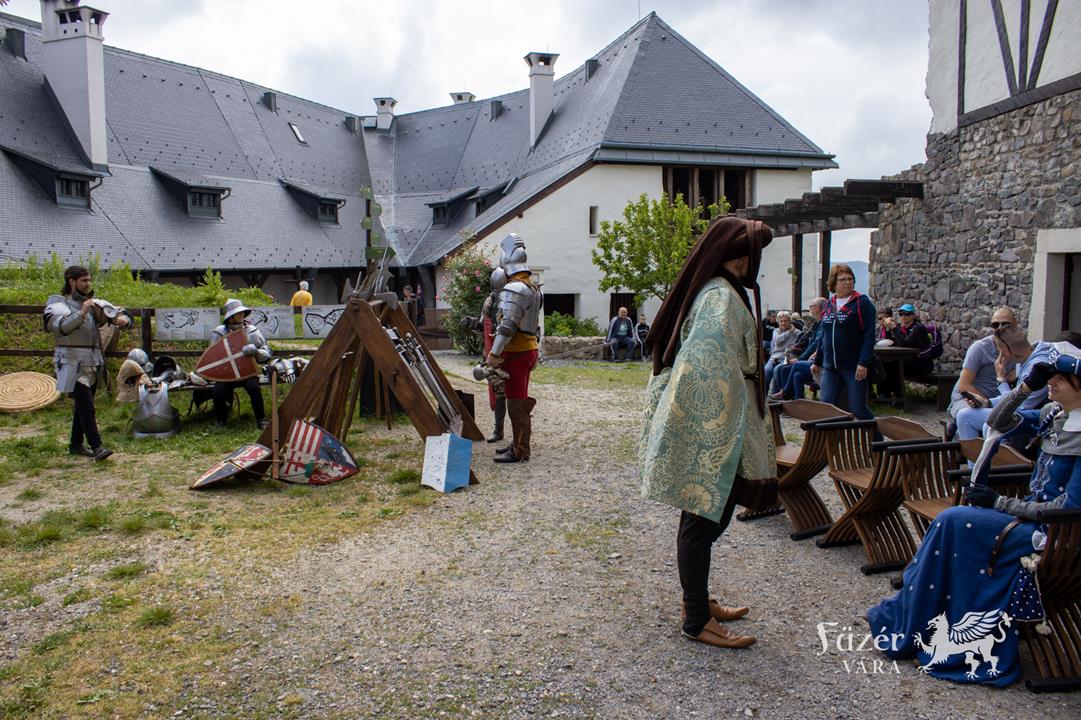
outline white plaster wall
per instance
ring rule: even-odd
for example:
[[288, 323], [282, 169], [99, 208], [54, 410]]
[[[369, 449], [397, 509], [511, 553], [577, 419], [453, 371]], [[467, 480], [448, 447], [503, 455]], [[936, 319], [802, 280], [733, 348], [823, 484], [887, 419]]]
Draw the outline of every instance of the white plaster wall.
[[[926, 93], [934, 113], [930, 132], [945, 132], [956, 128], [959, 16], [959, 0], [931, 0], [929, 8], [930, 43]], [[967, 9], [964, 112], [975, 110], [1010, 97], [991, 2], [968, 2]], [[1081, 72], [1081, 53], [1077, 49], [1077, 38], [1081, 37], [1081, 2], [1059, 2], [1039, 76], [1037, 88]], [[1021, 0], [1003, 0], [1002, 5], [1015, 78], [1019, 62]], [[1031, 71], [1047, 4], [1046, 0], [1032, 0], [1029, 22], [1027, 66]]]
[[[609, 319], [609, 294], [597, 290], [600, 277], [591, 255], [597, 240], [588, 234], [589, 206], [598, 206], [598, 221], [622, 219], [623, 208], [644, 193], [655, 198], [663, 192], [660, 166], [612, 165], [593, 167], [525, 211], [522, 218], [516, 218], [493, 230], [481, 242], [481, 247], [495, 262], [498, 258], [498, 243], [508, 232], [517, 232], [526, 241], [530, 265], [541, 268], [545, 293], [578, 294], [577, 313], [579, 318], [593, 317], [603, 327]], [[791, 279], [788, 270], [791, 264], [791, 241], [782, 237], [770, 245], [763, 257], [763, 303], [776, 308], [787, 308], [791, 303]], [[764, 170], [757, 172], [754, 181], [757, 202], [778, 202], [811, 191], [811, 170], [788, 171]], [[812, 277], [815, 265], [815, 246], [813, 241], [805, 252], [805, 278]], [[652, 322], [660, 303], [650, 298], [641, 309]], [[806, 301], [813, 297], [814, 280], [804, 280]], [[445, 276], [441, 265], [437, 270], [437, 286], [445, 286]], [[439, 301], [436, 307], [447, 307]]]
[[949, 132], [957, 127], [957, 88], [959, 21], [959, 0], [931, 0], [929, 4], [929, 60], [926, 78], [926, 93], [932, 112], [931, 133]]
[[[763, 308], [791, 310], [792, 256], [792, 237], [777, 237], [764, 251], [759, 279]], [[788, 199], [795, 199], [812, 190], [812, 178], [810, 169], [794, 170], [755, 170], [754, 175], [754, 205], [784, 202]], [[803, 266], [803, 301], [800, 310], [807, 307], [809, 300], [815, 297], [817, 284], [817, 233], [804, 235]]]

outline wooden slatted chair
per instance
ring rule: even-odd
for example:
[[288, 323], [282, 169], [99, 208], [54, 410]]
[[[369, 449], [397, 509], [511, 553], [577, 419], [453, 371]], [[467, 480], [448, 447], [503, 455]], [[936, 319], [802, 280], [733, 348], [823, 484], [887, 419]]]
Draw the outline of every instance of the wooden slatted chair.
[[1034, 692], [1059, 692], [1081, 688], [1081, 510], [1072, 509], [1042, 511], [1040, 520], [1048, 525], [1047, 543], [1037, 563], [1036, 575], [1047, 619], [1052, 632], [1046, 636], [1037, 632], [1033, 623], [1021, 623], [1023, 637], [1035, 664], [1038, 677], [1026, 679], [1026, 687]]
[[[915, 552], [915, 543], [899, 510], [903, 499], [902, 480], [905, 462], [895, 450], [908, 446], [928, 445], [937, 439], [919, 424], [902, 418], [888, 417], [882, 419], [830, 424], [835, 439], [830, 445], [829, 458], [830, 474], [846, 511], [816, 543], [822, 548], [862, 542], [868, 561], [860, 570], [867, 575], [903, 568]], [[873, 443], [873, 434], [876, 428], [887, 440]]]
[[[778, 506], [762, 512], [743, 511], [737, 518], [741, 520], [749, 520], [786, 511], [795, 531], [789, 536], [794, 540], [800, 540], [826, 532], [832, 524], [832, 517], [821, 498], [809, 482], [828, 465], [829, 430], [823, 426], [831, 422], [851, 419], [851, 415], [831, 404], [800, 399], [770, 406], [773, 413], [778, 479]], [[801, 421], [801, 428], [806, 432], [802, 446], [786, 445], [780, 426], [779, 416], [781, 411]]]

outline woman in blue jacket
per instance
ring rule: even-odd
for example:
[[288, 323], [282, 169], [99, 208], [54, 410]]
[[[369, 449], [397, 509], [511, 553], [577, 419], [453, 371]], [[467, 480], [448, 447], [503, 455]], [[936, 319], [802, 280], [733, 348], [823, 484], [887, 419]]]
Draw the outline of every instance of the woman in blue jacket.
[[[860, 419], [874, 419], [867, 403], [869, 382], [868, 377], [874, 354], [876, 308], [870, 299], [854, 290], [855, 278], [851, 267], [845, 264], [836, 264], [831, 269], [827, 285], [832, 295], [826, 305], [821, 320], [821, 336], [812, 371], [820, 387], [820, 399], [825, 402], [838, 405]], [[847, 404], [838, 403], [843, 387], [847, 396]]]

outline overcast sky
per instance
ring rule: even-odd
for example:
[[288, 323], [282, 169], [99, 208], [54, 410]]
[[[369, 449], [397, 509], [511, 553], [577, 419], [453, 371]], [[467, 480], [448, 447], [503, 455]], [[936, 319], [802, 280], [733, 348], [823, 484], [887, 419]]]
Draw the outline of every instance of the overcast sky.
[[[927, 3], [923, 0], [545, 0], [522, 3], [486, 0], [307, 0], [89, 0], [88, 4], [111, 13], [104, 27], [106, 44], [234, 76], [357, 114], [374, 114], [373, 96], [395, 96], [401, 113], [450, 104], [449, 92], [468, 89], [481, 99], [528, 86], [525, 53], [536, 50], [557, 52], [556, 77], [569, 73], [635, 23], [641, 15], [654, 11], [837, 160], [841, 169], [814, 173], [814, 187], [841, 184], [845, 178], [875, 178], [899, 171], [921, 161], [931, 113], [923, 91], [927, 60]], [[834, 260], [867, 259], [867, 230], [834, 233]], [[39, 0], [12, 0], [2, 11], [39, 20]]]

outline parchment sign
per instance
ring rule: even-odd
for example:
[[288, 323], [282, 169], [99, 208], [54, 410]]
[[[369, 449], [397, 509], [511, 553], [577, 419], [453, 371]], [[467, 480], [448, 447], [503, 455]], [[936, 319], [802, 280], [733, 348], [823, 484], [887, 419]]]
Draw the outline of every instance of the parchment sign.
[[221, 322], [219, 310], [215, 308], [164, 308], [155, 310], [156, 326], [156, 338], [163, 340], [206, 340], [210, 339], [212, 332]]
[[304, 338], [325, 338], [344, 312], [345, 305], [311, 305], [303, 308], [302, 323], [303, 330], [302, 334]]
[[247, 319], [261, 331], [265, 338], [290, 339], [295, 337], [295, 331], [293, 319], [294, 315], [293, 308], [279, 306], [275, 307], [258, 307], [252, 308], [252, 313]]

